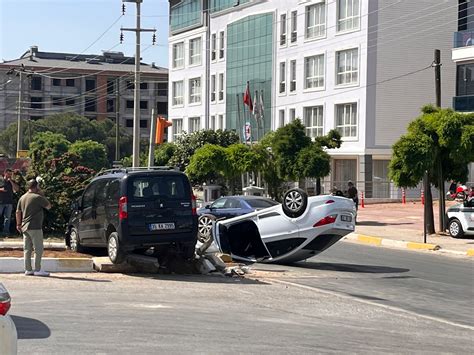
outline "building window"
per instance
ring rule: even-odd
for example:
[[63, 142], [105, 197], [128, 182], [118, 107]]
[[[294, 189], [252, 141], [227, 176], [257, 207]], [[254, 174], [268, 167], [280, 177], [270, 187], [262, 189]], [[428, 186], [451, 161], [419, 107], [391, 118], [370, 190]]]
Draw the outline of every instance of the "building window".
[[107, 112], [115, 112], [115, 100], [113, 99], [107, 99]]
[[220, 114], [219, 116], [218, 114], [218, 129], [224, 130], [224, 115]]
[[283, 127], [285, 124], [285, 110], [283, 109], [284, 110], [279, 110], [279, 127]]
[[172, 128], [173, 140], [176, 141], [182, 133], [183, 131], [183, 119], [173, 119], [172, 124]]
[[96, 98], [94, 97], [86, 97], [85, 100], [85, 106], [84, 110], [87, 112], [96, 112]]
[[343, 85], [356, 84], [358, 81], [358, 50], [356, 47], [355, 49], [345, 50], [336, 52], [336, 62], [337, 78], [336, 85]]
[[305, 27], [305, 39], [312, 39], [325, 36], [326, 25], [325, 2], [322, 2], [317, 4], [311, 5], [306, 7], [305, 20], [306, 20]]
[[74, 106], [75, 104], [75, 99], [66, 99], [66, 101], [65, 102], [67, 106]]
[[279, 82], [279, 93], [285, 93], [286, 91], [286, 62], [281, 62], [279, 68], [280, 81]]
[[133, 128], [133, 119], [127, 119], [126, 122], [126, 127], [129, 128]]
[[290, 92], [295, 92], [296, 90], [296, 60], [291, 60], [290, 63]]
[[316, 55], [318, 56], [305, 57], [305, 70], [304, 68], [305, 75], [305, 83], [304, 89], [311, 89], [320, 88], [324, 87], [324, 55]]
[[126, 108], [129, 109], [133, 109], [134, 107], [134, 101], [132, 100], [126, 100]]
[[63, 103], [63, 101], [61, 97], [52, 97], [52, 105], [55, 106], [61, 106]]
[[297, 42], [297, 11], [292, 11], [291, 14], [291, 21], [290, 25], [291, 33], [290, 32], [291, 39], [291, 43], [293, 43]]
[[107, 94], [110, 95], [114, 94], [115, 92], [115, 82], [112, 80], [108, 80], [107, 83]]
[[61, 79], [52, 79], [52, 86], [61, 86]]
[[141, 82], [140, 85], [140, 90], [148, 90], [148, 83], [146, 82]]
[[342, 104], [336, 105], [336, 129], [338, 130], [342, 137], [357, 137], [357, 103], [349, 103], [347, 104]]
[[146, 120], [140, 120], [140, 128], [147, 128], [148, 126], [148, 121]]
[[224, 75], [225, 74], [221, 73], [219, 75], [219, 97], [218, 99], [220, 102], [224, 100]]
[[86, 79], [85, 83], [86, 87], [86, 91], [95, 91], [96, 87], [96, 80], [94, 79]]
[[140, 103], [140, 109], [143, 110], [147, 110], [148, 108], [148, 101], [144, 100], [141, 100]]
[[40, 97], [31, 97], [31, 102], [30, 107], [33, 109], [42, 109], [43, 107], [43, 99]]
[[313, 107], [304, 107], [304, 124], [306, 128], [306, 135], [312, 138], [324, 135], [323, 134], [323, 106], [317, 106]]
[[214, 33], [211, 36], [211, 61], [215, 61], [217, 58], [217, 35], [218, 34]]
[[338, 0], [338, 8], [337, 27], [337, 31], [339, 32], [352, 30], [358, 28], [360, 19], [359, 13], [360, 7], [359, 0]]
[[219, 35], [219, 59], [223, 59], [224, 58], [225, 44], [225, 35], [224, 31], [221, 31]]
[[201, 38], [199, 37], [200, 38], [191, 39], [189, 42], [189, 64], [192, 65], [197, 65], [201, 64], [201, 54], [202, 50], [201, 45]]
[[39, 76], [33, 76], [31, 79], [31, 90], [41, 90], [42, 88], [42, 78]]
[[156, 87], [157, 91], [157, 96], [161, 96], [168, 97], [168, 83], [164, 82], [159, 82]]
[[211, 130], [215, 130], [216, 128], [216, 116], [214, 115], [213, 114], [210, 118], [210, 128]]
[[66, 86], [69, 87], [75, 87], [75, 79], [66, 79]]
[[126, 84], [126, 89], [129, 90], [134, 90], [135, 86], [133, 81], [127, 81]]
[[295, 120], [296, 116], [296, 110], [293, 108], [289, 110], [289, 122], [293, 122]]
[[176, 81], [178, 82], [173, 82], [172, 87], [173, 90], [172, 103], [173, 106], [183, 105], [183, 81]]
[[184, 66], [184, 42], [179, 42], [181, 43], [177, 43], [173, 44], [172, 61], [172, 65], [173, 69], [183, 68]]
[[200, 117], [191, 117], [189, 120], [189, 130], [188, 128], [189, 133], [195, 132], [200, 130]]
[[287, 29], [286, 14], [281, 14], [280, 17], [280, 46], [284, 46], [286, 45], [287, 33]]
[[157, 102], [157, 114], [167, 115], [168, 113], [168, 102]]
[[216, 75], [211, 75], [211, 84], [210, 82], [211, 88], [211, 102], [215, 102], [216, 100]]
[[189, 103], [191, 104], [196, 103], [200, 103], [201, 101], [201, 78], [194, 78], [189, 80]]

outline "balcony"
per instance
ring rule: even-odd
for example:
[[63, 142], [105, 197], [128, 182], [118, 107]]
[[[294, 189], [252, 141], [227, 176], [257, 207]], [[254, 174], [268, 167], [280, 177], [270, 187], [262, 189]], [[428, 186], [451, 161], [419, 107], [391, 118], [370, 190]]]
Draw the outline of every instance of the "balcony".
[[455, 111], [462, 112], [474, 112], [474, 95], [469, 95], [471, 96], [459, 96], [453, 97], [453, 108]]
[[452, 61], [456, 62], [468, 60], [474, 60], [474, 31], [462, 31], [460, 32], [455, 32], [454, 37], [452, 53]]

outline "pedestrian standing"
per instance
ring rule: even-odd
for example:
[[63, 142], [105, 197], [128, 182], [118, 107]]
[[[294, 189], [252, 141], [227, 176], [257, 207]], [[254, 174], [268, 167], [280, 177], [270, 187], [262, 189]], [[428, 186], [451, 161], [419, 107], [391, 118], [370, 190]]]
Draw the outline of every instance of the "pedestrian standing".
[[[16, 212], [17, 230], [23, 235], [24, 243], [24, 253], [25, 275], [45, 276], [49, 276], [49, 273], [42, 270], [41, 265], [41, 261], [43, 253], [43, 232], [42, 228], [44, 217], [44, 209], [51, 209], [51, 204], [44, 196], [36, 180], [32, 179], [27, 182], [28, 191], [19, 199]], [[34, 249], [35, 255], [35, 266], [32, 270], [31, 257]]]
[[349, 181], [348, 184], [347, 197], [352, 199], [354, 202], [356, 206], [356, 210], [358, 210], [358, 191], [357, 189], [352, 182], [353, 181]]
[[7, 236], [10, 234], [10, 230], [11, 216], [13, 208], [13, 193], [19, 192], [19, 186], [16, 182], [12, 180], [12, 173], [13, 173], [11, 169], [6, 169], [2, 178], [0, 175], [0, 215], [3, 216], [3, 220], [0, 220], [1, 224], [3, 224], [2, 235]]

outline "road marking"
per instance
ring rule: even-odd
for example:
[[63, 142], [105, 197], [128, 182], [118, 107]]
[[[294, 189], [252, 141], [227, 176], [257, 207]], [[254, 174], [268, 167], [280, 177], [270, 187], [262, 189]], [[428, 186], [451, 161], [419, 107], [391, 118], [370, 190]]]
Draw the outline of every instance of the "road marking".
[[467, 256], [474, 256], [474, 249], [468, 249], [466, 253]]
[[453, 322], [439, 317], [420, 314], [413, 311], [407, 310], [399, 307], [386, 305], [373, 301], [361, 299], [341, 292], [327, 290], [315, 287], [303, 285], [297, 283], [269, 278], [268, 281], [277, 283], [285, 285], [297, 287], [303, 289], [320, 292], [321, 293], [346, 299], [350, 299], [358, 302], [386, 309], [391, 311], [404, 313], [413, 316], [453, 326], [470, 330], [474, 330], [474, 326], [471, 326]]

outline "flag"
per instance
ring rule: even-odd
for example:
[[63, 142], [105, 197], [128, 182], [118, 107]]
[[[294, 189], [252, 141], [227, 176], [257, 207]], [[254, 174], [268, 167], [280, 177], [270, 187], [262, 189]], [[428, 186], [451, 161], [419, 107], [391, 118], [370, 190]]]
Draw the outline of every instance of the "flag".
[[260, 94], [259, 111], [259, 117], [263, 122], [264, 118], [264, 107], [263, 94], [263, 90], [261, 90]]
[[259, 113], [259, 107], [258, 102], [257, 91], [255, 91], [255, 93], [253, 103], [254, 103], [252, 112], [254, 115], [255, 119], [258, 119]]
[[243, 100], [244, 104], [248, 106], [250, 111], [253, 112], [253, 105], [250, 93], [249, 84], [249, 82], [247, 82], [246, 90], [244, 95], [244, 99]]

